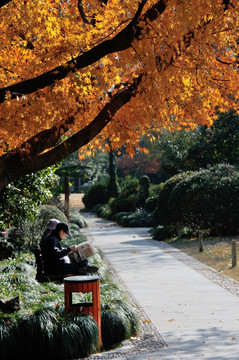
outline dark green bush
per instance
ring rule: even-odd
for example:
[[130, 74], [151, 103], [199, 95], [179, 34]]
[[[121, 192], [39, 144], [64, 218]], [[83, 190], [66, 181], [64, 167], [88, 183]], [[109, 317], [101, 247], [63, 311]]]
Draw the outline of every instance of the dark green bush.
[[202, 230], [209, 230], [214, 234], [219, 234], [223, 235], [227, 234], [233, 235], [237, 233], [239, 227], [238, 223], [239, 215], [239, 173], [236, 168], [230, 165], [222, 164], [203, 169], [182, 179], [174, 187], [169, 195], [168, 204], [168, 208], [171, 213], [170, 221], [175, 222], [179, 222], [183, 225]]
[[146, 202], [145, 207], [144, 207], [146, 211], [150, 213], [154, 212], [158, 204], [158, 195], [150, 197], [146, 200]]
[[110, 207], [113, 214], [121, 212], [128, 212], [135, 211], [136, 209], [135, 203], [136, 199], [136, 195], [134, 194], [132, 194], [127, 197], [119, 196], [119, 197], [114, 199], [111, 204]]
[[109, 219], [109, 221], [112, 217], [112, 212], [109, 205], [109, 201], [107, 204], [104, 204], [96, 205], [93, 210], [94, 210], [95, 213], [100, 217], [105, 219]]
[[27, 359], [43, 359], [45, 358], [54, 360], [55, 345], [54, 347], [54, 337], [57, 330], [57, 318], [56, 314], [53, 310], [43, 309], [45, 310], [40, 310], [29, 316], [22, 319], [19, 323], [17, 329], [16, 337], [19, 345], [20, 350], [18, 354], [20, 360], [22, 358]]
[[184, 179], [189, 177], [189, 176], [193, 174], [194, 173], [190, 171], [188, 172], [181, 173], [179, 174], [174, 176], [161, 185], [161, 190], [159, 191], [158, 202], [158, 203], [153, 215], [153, 218], [155, 225], [161, 225], [166, 226], [171, 225], [171, 224], [176, 222], [176, 220], [172, 214], [171, 210], [169, 208], [169, 197], [174, 187]]
[[44, 205], [42, 206], [41, 206], [38, 220], [39, 224], [42, 228], [42, 229], [45, 228], [45, 227], [49, 221], [49, 220], [53, 218], [63, 222], [67, 222], [67, 220], [66, 216], [58, 207], [50, 205]]
[[122, 225], [124, 218], [125, 218], [131, 215], [132, 213], [133, 212], [128, 212], [124, 211], [126, 212], [121, 212], [114, 214], [113, 219], [115, 221], [120, 225]]
[[151, 234], [153, 238], [153, 239], [157, 240], [162, 241], [168, 238], [174, 237], [177, 233], [176, 228], [175, 226], [165, 226], [159, 225], [157, 226], [151, 230]]
[[110, 195], [108, 189], [108, 183], [107, 183], [100, 182], [96, 183], [89, 188], [83, 197], [82, 200], [84, 204], [87, 209], [92, 209], [95, 205], [100, 204], [104, 204], [108, 202], [109, 201]]
[[120, 192], [119, 197], [124, 198], [122, 197], [127, 197], [133, 194], [137, 195], [139, 188], [139, 180], [135, 178], [127, 177], [121, 182], [120, 187]]
[[58, 322], [58, 330], [55, 335], [55, 355], [54, 359], [75, 359], [82, 358], [88, 356], [92, 353], [96, 352], [99, 342], [99, 338], [98, 327], [96, 323], [92, 317], [88, 315], [80, 314], [82, 315], [72, 314], [66, 315], [63, 311]]
[[152, 215], [143, 209], [140, 209], [136, 211], [135, 212], [125, 216], [122, 219], [122, 226], [135, 227], [151, 227], [152, 225]]
[[127, 320], [125, 316], [122, 313], [115, 310], [103, 310], [101, 314], [102, 339], [102, 343], [105, 350], [118, 346], [125, 338], [126, 340], [127, 328]]

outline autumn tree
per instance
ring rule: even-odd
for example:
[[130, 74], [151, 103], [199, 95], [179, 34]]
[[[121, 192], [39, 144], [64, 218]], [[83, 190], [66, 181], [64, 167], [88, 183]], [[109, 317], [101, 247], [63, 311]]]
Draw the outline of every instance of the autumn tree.
[[132, 155], [139, 137], [151, 128], [157, 130], [162, 127], [175, 129], [181, 126], [194, 126], [198, 124], [212, 124], [216, 110], [225, 111], [233, 107], [237, 112], [238, 84], [238, 4], [237, 0], [143, 0], [139, 1], [125, 0], [3, 0], [0, 4], [0, 35], [1, 41], [0, 64], [0, 151], [0, 190], [14, 179], [54, 164], [80, 148], [84, 151], [92, 151], [95, 147], [107, 149], [106, 139], [110, 139], [111, 147], [115, 149], [125, 144], [128, 153]]

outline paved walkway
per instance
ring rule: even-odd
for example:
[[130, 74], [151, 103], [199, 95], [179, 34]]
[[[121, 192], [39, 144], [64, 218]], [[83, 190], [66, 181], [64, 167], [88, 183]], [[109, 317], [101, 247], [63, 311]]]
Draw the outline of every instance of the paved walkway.
[[152, 240], [146, 228], [123, 228], [116, 225], [111, 222], [100, 219], [91, 214], [85, 214], [89, 227], [83, 231], [93, 237], [96, 246], [101, 248], [110, 264], [142, 308], [163, 339], [166, 345], [148, 354], [141, 354], [129, 357], [116, 355], [117, 359], [166, 360], [195, 360], [199, 359], [216, 360], [226, 359], [231, 360], [239, 360], [239, 297], [209, 279], [173, 255], [174, 249], [161, 242]]

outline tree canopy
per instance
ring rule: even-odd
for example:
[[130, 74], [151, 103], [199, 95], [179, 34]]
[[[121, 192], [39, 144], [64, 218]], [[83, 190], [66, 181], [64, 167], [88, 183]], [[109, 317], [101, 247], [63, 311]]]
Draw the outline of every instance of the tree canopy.
[[3, 0], [0, 5], [0, 36], [1, 40], [0, 65], [0, 191], [14, 179], [54, 164], [80, 148], [91, 152], [95, 147], [108, 149], [108, 138], [113, 149], [125, 144], [128, 153], [132, 155], [134, 147], [142, 134], [147, 133], [150, 128], [158, 129], [164, 127], [194, 126], [198, 124], [212, 124], [216, 111], [238, 110], [238, 18], [239, 3], [235, 0], [143, 0], [139, 1], [125, 0]]

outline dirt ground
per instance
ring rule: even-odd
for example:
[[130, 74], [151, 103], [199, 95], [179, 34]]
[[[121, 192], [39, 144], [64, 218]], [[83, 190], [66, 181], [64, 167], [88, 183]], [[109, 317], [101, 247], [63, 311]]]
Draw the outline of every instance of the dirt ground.
[[[84, 203], [83, 205], [82, 199], [84, 195], [83, 193], [73, 193], [75, 194], [70, 194], [70, 208], [73, 208], [75, 210], [79, 210], [84, 208]], [[64, 199], [64, 194], [61, 194], [61, 200], [64, 205], [65, 197]]]
[[[228, 237], [222, 238], [216, 237], [218, 238], [213, 238], [203, 239], [203, 250], [201, 253], [199, 250], [199, 242], [197, 238], [191, 239], [185, 239], [173, 241], [174, 240], [168, 241], [169, 243], [187, 254], [195, 258], [211, 267], [232, 278], [239, 281], [239, 237]], [[232, 268], [232, 240], [236, 240], [236, 257], [237, 265]]]

